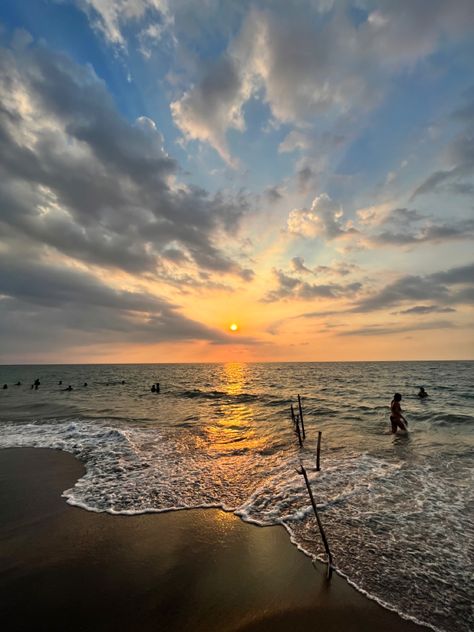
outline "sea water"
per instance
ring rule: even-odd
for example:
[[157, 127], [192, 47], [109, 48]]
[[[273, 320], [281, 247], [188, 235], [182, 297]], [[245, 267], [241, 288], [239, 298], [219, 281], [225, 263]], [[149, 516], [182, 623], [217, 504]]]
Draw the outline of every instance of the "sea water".
[[[130, 514], [216, 506], [258, 525], [284, 525], [294, 545], [315, 558], [324, 559], [324, 551], [299, 465], [306, 468], [338, 572], [362, 592], [405, 617], [450, 632], [466, 632], [473, 628], [473, 494], [474, 362], [381, 362], [377, 363], [196, 364], [0, 366], [0, 447], [29, 446], [57, 448], [73, 453], [86, 465], [86, 474], [64, 494], [69, 503], [91, 511]], [[389, 404], [394, 392], [403, 393], [402, 408], [409, 423], [409, 435], [390, 435]], [[307, 440], [301, 450], [290, 419], [290, 406], [301, 395]], [[321, 470], [316, 472], [315, 452], [318, 431], [322, 431]], [[430, 395], [421, 401], [416, 395], [422, 384]], [[149, 391], [154, 382], [160, 382], [160, 394]], [[36, 377], [42, 382], [38, 390], [30, 388]], [[62, 390], [71, 383], [73, 391]]]

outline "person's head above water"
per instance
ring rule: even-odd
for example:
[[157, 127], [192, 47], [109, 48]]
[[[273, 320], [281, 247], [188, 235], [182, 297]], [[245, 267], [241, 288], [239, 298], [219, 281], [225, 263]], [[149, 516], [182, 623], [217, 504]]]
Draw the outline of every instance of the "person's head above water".
[[403, 396], [399, 393], [395, 393], [394, 396], [394, 401], [401, 401], [402, 397]]

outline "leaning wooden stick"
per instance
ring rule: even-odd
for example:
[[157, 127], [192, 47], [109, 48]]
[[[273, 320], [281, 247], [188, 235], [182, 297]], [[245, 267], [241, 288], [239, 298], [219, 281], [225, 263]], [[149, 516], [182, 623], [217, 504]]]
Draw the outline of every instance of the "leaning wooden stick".
[[303, 447], [303, 442], [300, 429], [299, 419], [299, 415], [295, 415], [295, 431], [298, 437], [300, 447]]
[[302, 407], [300, 395], [298, 393], [298, 400], [299, 412], [301, 423], [303, 439], [305, 439], [306, 435], [305, 434], [305, 429], [304, 424]]
[[323, 543], [327, 556], [327, 579], [330, 579], [332, 575], [332, 557], [327, 539], [321, 522], [319, 516], [317, 509], [316, 503], [314, 499], [312, 491], [306, 471], [303, 465], [301, 463], [301, 474], [303, 475], [310, 498], [313, 509], [317, 522], [321, 535]]
[[318, 430], [317, 452], [316, 461], [316, 470], [319, 471], [320, 471], [320, 454], [321, 442], [322, 432]]

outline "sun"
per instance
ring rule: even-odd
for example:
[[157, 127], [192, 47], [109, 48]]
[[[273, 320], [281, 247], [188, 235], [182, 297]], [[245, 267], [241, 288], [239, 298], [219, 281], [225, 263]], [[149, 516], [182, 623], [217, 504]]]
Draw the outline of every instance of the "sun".
[[229, 327], [229, 329], [233, 332], [237, 332], [239, 328], [237, 324], [236, 323], [232, 323]]

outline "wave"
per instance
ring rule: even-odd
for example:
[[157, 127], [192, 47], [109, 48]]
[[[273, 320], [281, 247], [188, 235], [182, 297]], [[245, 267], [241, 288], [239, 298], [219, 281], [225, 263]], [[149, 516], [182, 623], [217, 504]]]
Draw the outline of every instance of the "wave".
[[449, 413], [437, 413], [439, 414], [430, 415], [429, 418], [431, 422], [435, 425], [440, 426], [444, 426], [470, 424], [474, 424], [474, 418], [470, 415], [459, 414]]
[[[360, 453], [345, 445], [341, 425], [332, 423], [336, 437], [324, 450], [323, 471], [317, 472], [314, 466], [314, 454], [307, 448], [298, 452], [290, 432], [263, 439], [247, 423], [223, 425], [208, 422], [198, 425], [195, 415], [182, 416], [180, 423], [164, 427], [114, 426], [112, 422], [78, 418], [47, 423], [4, 424], [0, 437], [0, 447], [47, 447], [65, 450], [77, 456], [86, 465], [86, 474], [70, 489], [64, 492], [67, 502], [92, 511], [127, 515], [203, 507], [221, 508], [235, 513], [248, 522], [264, 525], [282, 524], [288, 530], [294, 543], [315, 559], [323, 554], [306, 489], [297, 469], [301, 458], [305, 464], [339, 572], [361, 591], [411, 620], [423, 621], [431, 603], [441, 604], [430, 615], [431, 625], [457, 632], [467, 630], [466, 595], [470, 588], [465, 552], [466, 535], [472, 527], [466, 508], [466, 488], [459, 485], [461, 460], [449, 464], [423, 459], [419, 453], [413, 461], [408, 461], [410, 446], [404, 443], [402, 457], [398, 458], [396, 444], [386, 444], [381, 457], [367, 451]], [[394, 595], [393, 584], [403, 584], [408, 579], [417, 590]], [[230, 395], [221, 391], [200, 392], [219, 400]], [[444, 581], [456, 587], [456, 591], [445, 592]], [[378, 572], [382, 559], [385, 573]], [[440, 424], [447, 417], [438, 414]], [[457, 424], [462, 415], [453, 415]]]
[[205, 391], [198, 389], [189, 390], [179, 391], [173, 394], [177, 397], [188, 399], [192, 399], [196, 398], [214, 400], [226, 400], [239, 403], [252, 402], [261, 398], [260, 395], [249, 393], [238, 393], [234, 394], [223, 391], [211, 390], [213, 391]]

